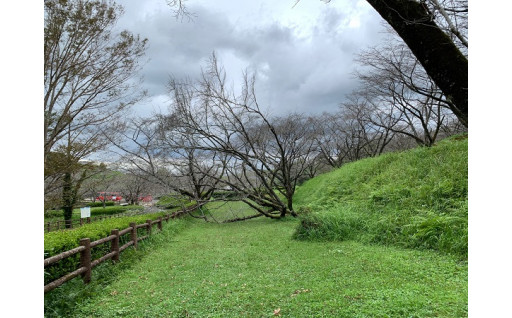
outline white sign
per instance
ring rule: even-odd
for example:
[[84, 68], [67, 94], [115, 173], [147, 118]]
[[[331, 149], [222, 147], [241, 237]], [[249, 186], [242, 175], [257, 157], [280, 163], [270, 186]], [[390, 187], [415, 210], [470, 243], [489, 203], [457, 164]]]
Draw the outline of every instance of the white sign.
[[86, 218], [90, 217], [90, 207], [82, 207], [84, 208], [80, 208], [81, 216], [81, 218]]

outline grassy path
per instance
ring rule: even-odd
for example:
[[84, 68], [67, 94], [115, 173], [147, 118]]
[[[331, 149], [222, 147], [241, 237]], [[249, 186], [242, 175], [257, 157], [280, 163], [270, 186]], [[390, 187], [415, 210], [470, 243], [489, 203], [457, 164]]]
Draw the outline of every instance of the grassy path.
[[291, 237], [297, 221], [273, 221], [265, 219], [255, 219], [248, 222], [219, 225], [196, 222], [176, 236], [172, 237], [121, 275], [119, 279], [106, 288], [101, 296], [94, 297], [81, 304], [76, 312], [79, 317], [276, 317], [287, 317], [467, 317], [467, 265], [460, 264], [454, 259], [433, 253], [364, 245], [354, 242], [339, 242], [319, 243], [292, 241]]

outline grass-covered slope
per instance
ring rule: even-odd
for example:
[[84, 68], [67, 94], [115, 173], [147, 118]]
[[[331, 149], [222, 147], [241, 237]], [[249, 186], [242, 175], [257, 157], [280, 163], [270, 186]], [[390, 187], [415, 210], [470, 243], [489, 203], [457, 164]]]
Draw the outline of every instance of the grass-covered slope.
[[404, 247], [433, 249], [467, 258], [468, 210], [467, 200], [468, 188], [468, 145], [467, 138], [461, 136], [444, 140], [430, 148], [423, 147], [400, 153], [392, 153], [351, 163], [329, 173], [324, 174], [310, 180], [297, 189], [294, 199], [297, 205], [306, 211], [301, 223], [294, 235], [296, 239], [322, 240], [356, 240], [368, 243], [392, 244]]

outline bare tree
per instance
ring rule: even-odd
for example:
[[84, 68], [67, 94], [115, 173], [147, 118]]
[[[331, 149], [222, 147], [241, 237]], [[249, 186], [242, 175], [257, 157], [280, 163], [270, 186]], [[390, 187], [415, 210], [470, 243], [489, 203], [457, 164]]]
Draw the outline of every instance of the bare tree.
[[[447, 33], [445, 28], [441, 27], [442, 23], [448, 23], [445, 17], [441, 22], [430, 8], [426, 1], [406, 0], [366, 0], [390, 25], [407, 45], [428, 74], [450, 102], [450, 109], [467, 128], [468, 122], [468, 59], [461, 51], [451, 36], [453, 32]], [[457, 14], [467, 13], [467, 3], [464, 10], [464, 2], [460, 1], [453, 7]], [[429, 1], [438, 11], [441, 7], [437, 3]]]
[[317, 154], [316, 144], [314, 138], [315, 131], [308, 118], [298, 114], [291, 114], [286, 116], [271, 118], [269, 121], [272, 126], [262, 127], [268, 134], [264, 141], [266, 155], [265, 159], [270, 166], [274, 167], [275, 179], [274, 183], [278, 190], [286, 199], [289, 211], [293, 214], [293, 196], [298, 183], [303, 180], [315, 165], [315, 159]]
[[119, 187], [120, 180], [122, 176], [121, 172], [117, 171], [111, 167], [108, 167], [103, 164], [103, 170], [90, 178], [86, 180], [82, 186], [84, 195], [87, 195], [92, 198], [92, 200], [94, 203], [99, 196], [99, 200], [103, 203], [103, 207], [106, 207], [106, 203], [107, 199], [106, 195], [100, 196], [98, 195], [102, 192], [112, 191]]
[[195, 139], [197, 143], [191, 147], [209, 152], [219, 154], [217, 158], [225, 172], [225, 176], [221, 177], [207, 173], [212, 177], [216, 178], [219, 184], [238, 192], [243, 196], [243, 201], [262, 215], [273, 218], [281, 218], [288, 214], [297, 215], [293, 209], [293, 195], [298, 181], [304, 174], [313, 158], [312, 151], [315, 147], [312, 136], [312, 129], [307, 129], [306, 118], [299, 115], [292, 115], [287, 118], [271, 118], [260, 109], [254, 89], [254, 77], [244, 73], [244, 84], [238, 95], [226, 86], [226, 74], [213, 55], [207, 70], [203, 71], [202, 78], [198, 83], [179, 83], [173, 79], [170, 83], [174, 110], [183, 126]]
[[390, 130], [388, 125], [379, 126], [372, 123], [371, 119], [370, 109], [366, 103], [353, 95], [349, 97], [348, 101], [340, 105], [338, 112], [332, 113], [325, 113], [317, 118], [317, 128], [316, 142], [321, 156], [331, 167], [338, 168], [347, 163], [368, 157], [372, 157], [381, 154], [394, 136], [394, 132]]
[[346, 145], [349, 147], [349, 157], [350, 161], [358, 160], [367, 157], [373, 157], [382, 154], [395, 135], [392, 129], [396, 122], [391, 118], [379, 118], [379, 123], [387, 123], [384, 125], [375, 125], [373, 119], [375, 115], [372, 111], [372, 107], [365, 101], [353, 95], [348, 95], [347, 102], [340, 104], [340, 111], [345, 124], [345, 128], [346, 134], [350, 137], [351, 143]]
[[[125, 30], [115, 34], [114, 26], [123, 9], [112, 1], [92, 1], [74, 0], [68, 1], [46, 0], [44, 4], [45, 15], [44, 40], [44, 148], [45, 178], [45, 193], [49, 193], [57, 187], [62, 187], [62, 206], [64, 207], [66, 220], [70, 220], [73, 207], [79, 197], [79, 190], [88, 174], [79, 161], [106, 146], [106, 141], [100, 138], [100, 132], [115, 127], [114, 123], [121, 118], [125, 109], [143, 96], [134, 78], [139, 68], [138, 60], [144, 53], [147, 42]], [[55, 160], [48, 160], [52, 153], [61, 153], [67, 164], [62, 164]], [[79, 178], [73, 177], [81, 170]]]
[[197, 202], [206, 202], [210, 199], [219, 182], [218, 180], [224, 176], [223, 158], [217, 153], [201, 149], [197, 146], [201, 143], [197, 140], [197, 136], [180, 122], [176, 114], [171, 114], [166, 116], [159, 116], [158, 121], [158, 140], [155, 145], [161, 152], [159, 160], [165, 163], [168, 167], [172, 167], [172, 173], [175, 186], [174, 191], [189, 197]]
[[429, 0], [423, 2], [428, 8], [433, 18], [437, 23], [459, 48], [463, 54], [467, 56], [468, 40], [468, 0]]
[[368, 50], [359, 55], [357, 61], [364, 67], [364, 71], [356, 73], [362, 85], [355, 94], [366, 103], [372, 106], [373, 119], [370, 119], [373, 124], [382, 127], [386, 127], [397, 133], [405, 134], [414, 139], [419, 144], [429, 146], [434, 144], [442, 127], [449, 117], [453, 116], [449, 110], [452, 103], [435, 84], [407, 47], [400, 43], [396, 44], [390, 40], [390, 44]]
[[173, 9], [174, 17], [177, 19], [182, 19], [186, 17], [186, 18], [191, 19], [194, 15], [194, 14], [188, 11], [185, 5], [185, 0], [166, 0], [167, 4]]
[[[224, 172], [214, 154], [193, 147], [194, 142], [193, 136], [180, 129], [175, 120], [175, 115], [159, 115], [152, 119], [134, 119], [126, 123], [122, 133], [123, 138], [109, 140], [117, 149], [117, 153], [121, 155], [120, 164], [123, 170], [137, 176], [138, 180], [146, 186], [150, 184], [157, 184], [165, 189], [166, 194], [175, 195], [179, 202], [183, 202], [182, 198], [187, 198], [189, 202], [199, 207], [203, 205], [209, 201], [218, 182], [216, 178], [211, 178], [210, 174], [220, 178]], [[182, 209], [183, 214], [191, 211], [183, 204]]]
[[118, 187], [121, 194], [126, 201], [130, 204], [134, 205], [138, 205], [141, 197], [149, 194], [151, 190], [151, 183], [143, 176], [141, 176], [139, 171], [130, 171], [123, 174], [119, 181]]
[[321, 153], [316, 152], [316, 154], [312, 156], [307, 160], [309, 161], [304, 171], [304, 175], [300, 178], [298, 179], [298, 183], [299, 185], [303, 182], [313, 178], [322, 173], [327, 172], [331, 170], [331, 166], [327, 164], [323, 157], [319, 154]]
[[106, 122], [111, 122], [118, 118], [127, 107], [140, 99], [143, 95], [135, 78], [139, 68], [138, 60], [143, 56], [146, 46], [147, 40], [143, 40], [127, 31], [115, 33], [114, 26], [123, 9], [111, 1], [95, 1], [73, 0], [68, 1], [46, 0], [44, 4], [45, 13], [44, 42], [44, 153], [45, 164], [49, 153], [70, 131], [75, 134], [79, 134], [84, 138]]
[[[467, 52], [468, 42], [467, 31], [468, 9], [467, 0], [366, 0], [396, 32], [403, 41], [409, 48], [430, 77], [450, 102], [448, 106], [466, 128], [468, 125], [468, 65]], [[332, 0], [321, 0], [327, 3]]]
[[334, 168], [341, 167], [344, 163], [348, 161], [348, 154], [349, 148], [347, 144], [348, 138], [344, 129], [344, 122], [339, 114], [325, 113], [315, 119], [315, 124], [316, 130], [315, 139], [320, 155], [327, 164]]

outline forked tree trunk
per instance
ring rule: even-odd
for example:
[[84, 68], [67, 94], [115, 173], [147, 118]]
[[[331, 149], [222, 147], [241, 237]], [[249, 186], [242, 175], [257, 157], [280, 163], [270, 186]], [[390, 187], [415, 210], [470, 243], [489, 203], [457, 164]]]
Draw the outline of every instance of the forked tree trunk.
[[366, 0], [393, 28], [408, 46], [429, 75], [450, 101], [455, 105], [450, 108], [465, 127], [468, 127], [468, 61], [444, 31], [440, 29], [423, 5], [419, 2], [414, 0]]

